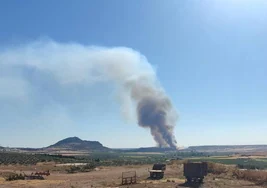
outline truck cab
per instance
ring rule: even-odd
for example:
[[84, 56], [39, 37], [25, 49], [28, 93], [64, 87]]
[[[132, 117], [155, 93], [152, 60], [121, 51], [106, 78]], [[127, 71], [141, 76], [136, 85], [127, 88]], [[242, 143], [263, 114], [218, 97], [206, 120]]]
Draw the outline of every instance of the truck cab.
[[150, 174], [150, 178], [153, 179], [162, 179], [164, 176], [164, 172], [166, 169], [166, 164], [154, 164], [152, 170], [149, 170]]

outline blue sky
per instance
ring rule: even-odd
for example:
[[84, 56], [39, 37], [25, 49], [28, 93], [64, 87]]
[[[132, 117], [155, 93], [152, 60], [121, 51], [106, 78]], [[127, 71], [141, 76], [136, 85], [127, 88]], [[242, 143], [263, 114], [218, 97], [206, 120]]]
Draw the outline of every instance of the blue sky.
[[[81, 45], [90, 45], [110, 47], [121, 46], [131, 48], [143, 54], [156, 69], [158, 78], [179, 113], [179, 119], [175, 129], [175, 135], [179, 145], [246, 144], [267, 144], [267, 71], [267, 2], [263, 0], [213, 0], [191, 1], [181, 0], [155, 1], [151, 0], [123, 1], [116, 0], [112, 1], [105, 0], [89, 1], [82, 0], [76, 1], [65, 0], [53, 1], [22, 1], [9, 0], [1, 2], [0, 11], [0, 51], [45, 38], [61, 43], [77, 43]], [[22, 73], [17, 70], [5, 71], [0, 58], [0, 114], [0, 146], [20, 146], [39, 147], [46, 146], [66, 137], [75, 136], [88, 140], [97, 140], [109, 147], [132, 147], [151, 146], [155, 144], [148, 130], [139, 127], [134, 123], [125, 121], [121, 116], [119, 106], [114, 97], [114, 88], [109, 84], [100, 84], [92, 85], [80, 84], [74, 85], [70, 88], [62, 87], [48, 75], [41, 72], [33, 73], [25, 67]], [[29, 100], [13, 99], [12, 95], [20, 97], [26, 95]], [[19, 75], [26, 79], [18, 82], [15, 76]], [[30, 87], [26, 94], [19, 88]]]

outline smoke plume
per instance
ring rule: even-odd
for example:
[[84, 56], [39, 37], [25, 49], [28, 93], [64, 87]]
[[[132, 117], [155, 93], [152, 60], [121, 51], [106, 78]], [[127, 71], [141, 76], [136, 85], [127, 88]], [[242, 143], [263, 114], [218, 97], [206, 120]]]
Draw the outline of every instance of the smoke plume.
[[82, 45], [75, 43], [59, 43], [49, 40], [29, 43], [9, 48], [2, 49], [0, 52], [0, 69], [5, 70], [16, 69], [16, 67], [26, 67], [46, 73], [50, 75], [60, 84], [65, 85], [69, 85], [77, 83], [85, 84], [89, 84], [101, 82], [109, 82], [114, 83], [119, 94], [119, 98], [123, 115], [129, 119], [132, 110], [135, 109], [135, 119], [140, 127], [149, 128], [152, 135], [159, 147], [176, 147], [176, 141], [173, 132], [174, 127], [176, 123], [177, 114], [170, 100], [157, 79], [154, 68], [148, 62], [146, 58], [138, 52], [128, 48], [120, 47], [108, 48]]

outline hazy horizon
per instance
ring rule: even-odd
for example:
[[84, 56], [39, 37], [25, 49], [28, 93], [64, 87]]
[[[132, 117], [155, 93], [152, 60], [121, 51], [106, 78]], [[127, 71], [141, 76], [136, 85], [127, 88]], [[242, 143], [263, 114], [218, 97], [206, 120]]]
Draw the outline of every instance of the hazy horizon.
[[[84, 140], [95, 140], [110, 148], [135, 148], [156, 146], [156, 141], [163, 144], [173, 144], [177, 141], [177, 146], [218, 145], [262, 145], [267, 144], [267, 29], [267, 0], [227, 0], [179, 1], [173, 0], [156, 2], [152, 0], [122, 1], [107, 1], [103, 0], [93, 1], [28, 1], [21, 3], [15, 0], [2, 2], [0, 8], [0, 141], [0, 146], [19, 147], [45, 147], [65, 138], [75, 135]], [[142, 108], [133, 108], [136, 102], [145, 101], [150, 94], [160, 107], [169, 112], [156, 117], [163, 122], [154, 129], [148, 126], [151, 122], [143, 119], [151, 114], [139, 115]], [[137, 87], [142, 80], [141, 89]], [[179, 116], [176, 120], [176, 110]], [[160, 119], [166, 115], [166, 119]]]
[[[56, 143], [59, 141], [66, 139], [66, 138], [77, 137], [82, 140], [85, 141], [96, 141], [100, 143], [105, 147], [107, 147], [113, 149], [132, 149], [143, 148], [158, 147], [154, 145], [148, 146], [132, 147], [109, 147], [101, 142], [102, 141], [96, 140], [89, 140], [83, 139], [77, 136], [71, 136], [69, 137], [63, 138], [53, 143], [51, 143], [45, 146], [37, 147], [31, 147], [25, 146], [21, 147], [17, 146], [6, 146], [0, 145], [0, 147], [13, 148], [40, 148], [47, 147]], [[184, 148], [192, 147], [205, 146], [267, 146], [267, 144], [236, 144], [238, 145], [232, 144], [218, 144], [216, 145], [210, 144], [206, 145], [184, 145], [179, 147]]]

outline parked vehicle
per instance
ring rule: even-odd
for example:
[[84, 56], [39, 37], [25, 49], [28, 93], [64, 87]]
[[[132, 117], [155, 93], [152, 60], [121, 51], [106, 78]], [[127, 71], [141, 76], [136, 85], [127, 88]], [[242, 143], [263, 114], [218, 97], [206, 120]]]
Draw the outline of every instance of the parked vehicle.
[[153, 179], [162, 179], [164, 176], [164, 172], [166, 169], [166, 164], [154, 164], [152, 170], [149, 170], [150, 174], [150, 178]]
[[204, 177], [207, 175], [208, 171], [208, 166], [206, 162], [187, 162], [189, 163], [184, 163], [184, 175], [186, 178], [188, 183], [189, 182], [203, 182]]

